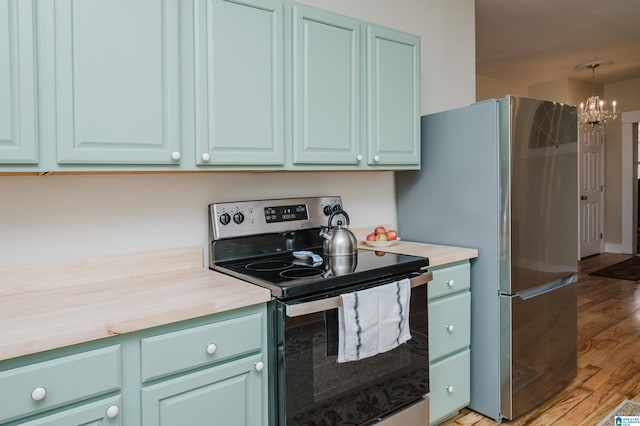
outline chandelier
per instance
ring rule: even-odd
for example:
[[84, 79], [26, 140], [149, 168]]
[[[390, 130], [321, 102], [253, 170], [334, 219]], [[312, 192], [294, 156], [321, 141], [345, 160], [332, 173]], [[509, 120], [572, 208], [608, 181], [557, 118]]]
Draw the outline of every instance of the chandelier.
[[612, 61], [594, 61], [576, 66], [577, 70], [588, 68], [592, 69], [592, 95], [587, 99], [586, 103], [581, 103], [578, 118], [578, 122], [582, 130], [592, 133], [604, 133], [608, 123], [616, 119], [619, 114], [616, 111], [616, 101], [612, 101], [612, 111], [608, 111], [604, 107], [605, 102], [595, 95], [595, 72], [596, 68], [603, 64], [610, 64]]

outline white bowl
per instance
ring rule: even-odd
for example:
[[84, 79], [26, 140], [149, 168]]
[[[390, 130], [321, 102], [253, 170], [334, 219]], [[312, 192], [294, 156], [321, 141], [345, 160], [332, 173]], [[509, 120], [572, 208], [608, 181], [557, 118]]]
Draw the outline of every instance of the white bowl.
[[394, 244], [401, 239], [399, 238], [395, 239], [397, 240], [377, 241], [373, 241], [363, 240], [366, 244], [372, 247], [386, 247], [390, 246]]

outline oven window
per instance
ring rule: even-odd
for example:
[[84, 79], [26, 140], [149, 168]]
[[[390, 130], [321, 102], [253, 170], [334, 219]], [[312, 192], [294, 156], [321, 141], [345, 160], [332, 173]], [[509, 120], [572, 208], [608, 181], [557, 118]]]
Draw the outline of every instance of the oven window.
[[280, 397], [285, 398], [286, 425], [353, 425], [366, 424], [417, 400], [428, 392], [428, 355], [426, 285], [412, 289], [410, 312], [410, 325], [412, 337], [410, 341], [388, 352], [358, 361], [337, 364], [337, 309], [291, 318], [284, 316], [284, 361], [284, 386], [280, 386]]

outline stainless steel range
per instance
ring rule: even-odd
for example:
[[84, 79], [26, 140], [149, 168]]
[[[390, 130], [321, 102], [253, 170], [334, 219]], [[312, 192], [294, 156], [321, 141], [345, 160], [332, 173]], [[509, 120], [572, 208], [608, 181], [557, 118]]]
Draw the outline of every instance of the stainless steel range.
[[[215, 203], [209, 206], [210, 239], [210, 268], [269, 289], [273, 297], [268, 307], [270, 336], [269, 361], [271, 425], [301, 425], [420, 424], [428, 422], [428, 362], [426, 285], [432, 275], [424, 270], [428, 265], [428, 258], [358, 249], [351, 253], [333, 253], [327, 242], [334, 232], [344, 232], [342, 226], [350, 221], [339, 196]], [[374, 354], [348, 361], [338, 356], [345, 348], [347, 318], [352, 314], [353, 305], [345, 305], [345, 300], [363, 300], [380, 290], [379, 310], [399, 309], [400, 317], [408, 310], [407, 341]], [[405, 307], [395, 297], [382, 298], [382, 290], [398, 288], [398, 296], [402, 284], [409, 290]], [[356, 304], [356, 318], [366, 312]]]

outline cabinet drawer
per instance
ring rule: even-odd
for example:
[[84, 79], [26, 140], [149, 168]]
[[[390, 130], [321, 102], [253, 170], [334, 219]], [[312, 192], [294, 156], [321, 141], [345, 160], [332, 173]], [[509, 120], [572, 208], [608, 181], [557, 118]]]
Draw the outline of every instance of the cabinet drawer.
[[70, 426], [75, 425], [98, 426], [102, 425], [115, 426], [119, 426], [123, 425], [122, 401], [120, 396], [116, 396], [81, 405], [77, 407], [33, 420], [25, 423], [21, 423], [22, 426]]
[[470, 351], [467, 350], [442, 360], [430, 366], [430, 425], [449, 417], [454, 414], [460, 409], [468, 405], [470, 401]]
[[265, 328], [263, 312], [257, 313], [229, 319], [213, 323], [141, 339], [142, 381], [144, 382], [209, 364], [220, 362], [241, 355], [260, 351], [262, 343], [262, 333]]
[[462, 349], [470, 344], [470, 317], [471, 303], [470, 292], [466, 292], [461, 294], [432, 302], [428, 303], [429, 329], [429, 357], [430, 361], [437, 359], [452, 352]]
[[462, 264], [441, 268], [434, 268], [430, 270], [433, 272], [433, 280], [429, 283], [428, 290], [428, 298], [433, 299], [444, 296], [457, 293], [470, 288], [470, 264], [466, 262]]
[[0, 393], [2, 400], [0, 411], [0, 422], [21, 417], [89, 398], [121, 388], [121, 351], [120, 344], [108, 347], [58, 358], [0, 372]]

